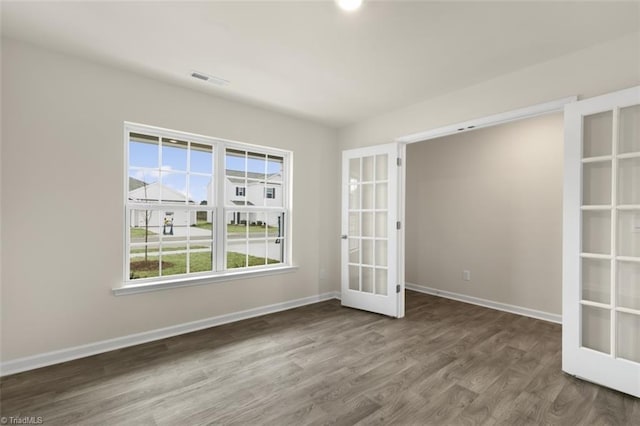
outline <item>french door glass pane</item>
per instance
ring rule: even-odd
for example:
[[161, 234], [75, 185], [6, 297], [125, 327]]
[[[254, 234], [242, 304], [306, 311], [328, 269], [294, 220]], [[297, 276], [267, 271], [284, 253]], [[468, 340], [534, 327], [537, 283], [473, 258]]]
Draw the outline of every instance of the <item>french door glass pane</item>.
[[360, 185], [356, 184], [350, 184], [349, 189], [349, 209], [351, 210], [360, 208]]
[[364, 265], [361, 269], [362, 277], [362, 292], [373, 293], [374, 291], [374, 269], [370, 267], [364, 267]]
[[375, 264], [378, 266], [388, 266], [387, 255], [388, 257], [387, 250], [387, 240], [376, 240], [375, 245], [376, 243], [376, 260]]
[[376, 183], [376, 197], [375, 208], [378, 209], [383, 209], [383, 210], [387, 209], [387, 183]]
[[583, 205], [611, 205], [611, 176], [612, 170], [611, 161], [605, 161], [607, 162], [585, 163], [583, 166]]
[[601, 113], [585, 116], [583, 123], [583, 158], [611, 155], [612, 151], [612, 130], [613, 116], [612, 111], [607, 111]]
[[350, 290], [359, 291], [360, 287], [359, 282], [360, 273], [359, 272], [359, 266], [349, 265], [348, 269], [349, 271], [349, 288]]
[[360, 240], [358, 239], [350, 238], [349, 241], [349, 263], [360, 263]]
[[611, 262], [609, 260], [595, 259], [590, 259], [586, 258], [582, 260], [582, 299], [584, 300], [608, 304], [610, 303]]
[[376, 237], [387, 237], [387, 216], [388, 216], [386, 212], [377, 212], [376, 215], [376, 229], [375, 231]]
[[627, 359], [636, 362], [640, 362], [640, 316], [638, 315], [622, 312], [617, 312], [617, 353], [618, 357]]
[[360, 213], [356, 212], [350, 212], [349, 214], [348, 235], [351, 237], [356, 237], [360, 236]]
[[374, 212], [362, 212], [362, 236], [367, 237], [374, 237]]
[[610, 353], [610, 310], [589, 306], [582, 305], [582, 346], [605, 353]]
[[582, 239], [582, 251], [586, 253], [603, 254], [610, 254], [611, 248], [611, 213], [608, 211], [584, 211], [582, 216], [583, 220]]
[[369, 239], [365, 240], [362, 240], [362, 264], [370, 265], [374, 265], [374, 241]]
[[382, 269], [376, 268], [375, 271], [375, 293], [381, 295], [387, 295], [387, 275], [388, 271], [386, 269]]
[[362, 209], [374, 209], [374, 185], [369, 183], [369, 184], [366, 183], [361, 185], [362, 195]]
[[383, 154], [376, 157], [376, 181], [384, 181], [388, 179], [388, 154]]
[[374, 156], [367, 156], [362, 159], [362, 182], [369, 182], [374, 181]]
[[620, 109], [619, 121], [619, 145], [618, 153], [623, 153], [640, 152], [640, 105], [636, 105]]
[[618, 231], [618, 255], [623, 256], [640, 257], [640, 211], [620, 211], [618, 215], [618, 221], [617, 225]]
[[618, 274], [617, 291], [618, 295], [617, 300], [617, 306], [639, 310], [640, 310], [640, 263], [632, 262], [618, 262]]
[[640, 204], [640, 158], [633, 158], [629, 159], [620, 159], [618, 163], [618, 204]]
[[349, 177], [350, 183], [357, 183], [361, 181], [360, 176], [360, 159], [358, 158], [353, 158], [349, 160]]

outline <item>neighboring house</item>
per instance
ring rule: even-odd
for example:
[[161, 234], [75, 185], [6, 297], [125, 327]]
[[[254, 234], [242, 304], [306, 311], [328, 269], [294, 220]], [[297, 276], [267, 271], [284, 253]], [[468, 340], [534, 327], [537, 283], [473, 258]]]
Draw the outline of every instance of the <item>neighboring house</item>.
[[[226, 205], [249, 206], [283, 206], [282, 175], [277, 173], [266, 176], [262, 174], [247, 172], [246, 181], [244, 172], [232, 170], [226, 170], [226, 188], [227, 200]], [[155, 212], [149, 211], [150, 216], [149, 221], [150, 226], [162, 226], [165, 217], [169, 220], [173, 220], [174, 226], [191, 226], [197, 223], [196, 212], [188, 212], [178, 209], [179, 205], [184, 205], [187, 198], [185, 194], [161, 184], [157, 182], [149, 184], [137, 179], [129, 177], [129, 200], [144, 202], [146, 201], [157, 202], [162, 197], [164, 203], [176, 204], [176, 210], [172, 211]], [[278, 226], [277, 219], [272, 216], [270, 220], [258, 213], [244, 213], [236, 212], [226, 222], [230, 224], [267, 222], [271, 226]], [[136, 227], [145, 226], [145, 210], [137, 210], [131, 212], [131, 226]], [[207, 223], [212, 221], [210, 211], [207, 215]], [[164, 217], [158, 218], [157, 213], [165, 213]], [[207, 193], [211, 195], [212, 191], [209, 184]], [[211, 206], [212, 200], [207, 198], [207, 204]], [[194, 200], [188, 200], [189, 204], [195, 205]]]
[[156, 227], [163, 225], [165, 219], [172, 222], [174, 226], [191, 226], [197, 223], [195, 211], [187, 211], [179, 209], [179, 206], [184, 206], [186, 200], [190, 204], [195, 205], [194, 200], [187, 200], [187, 196], [183, 193], [161, 184], [157, 182], [149, 184], [134, 178], [129, 178], [129, 199], [133, 201], [146, 202], [158, 202], [161, 198], [164, 204], [176, 204], [176, 210], [164, 210], [160, 211], [148, 210], [135, 210], [131, 211], [131, 226], [136, 227], [144, 227], [146, 215], [148, 214], [149, 226]]

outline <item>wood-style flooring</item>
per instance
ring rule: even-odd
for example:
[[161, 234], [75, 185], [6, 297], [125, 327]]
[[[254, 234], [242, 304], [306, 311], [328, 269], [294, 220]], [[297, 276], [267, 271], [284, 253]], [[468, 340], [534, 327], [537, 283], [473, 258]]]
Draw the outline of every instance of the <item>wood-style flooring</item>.
[[42, 416], [44, 424], [159, 425], [242, 424], [260, 425], [339, 424], [527, 425], [533, 424], [584, 425], [640, 425], [640, 400], [575, 378], [561, 372], [561, 326], [551, 323], [414, 292], [407, 292], [406, 318], [399, 320], [345, 308], [334, 300], [102, 354], [3, 378], [1, 382], [1, 416]]

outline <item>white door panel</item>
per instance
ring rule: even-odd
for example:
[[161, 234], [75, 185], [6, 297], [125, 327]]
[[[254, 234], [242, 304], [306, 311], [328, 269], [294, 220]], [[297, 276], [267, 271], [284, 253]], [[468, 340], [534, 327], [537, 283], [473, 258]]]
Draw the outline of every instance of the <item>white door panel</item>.
[[342, 274], [341, 299], [343, 305], [396, 317], [403, 317], [403, 298], [404, 284], [401, 280], [403, 264], [399, 267], [399, 255], [403, 252], [398, 248], [401, 240], [397, 226], [399, 218], [399, 189], [400, 177], [397, 159], [401, 153], [396, 143], [344, 151], [342, 162]]
[[640, 86], [570, 104], [565, 107], [565, 165], [563, 243], [563, 370], [568, 373], [635, 396], [640, 397]]

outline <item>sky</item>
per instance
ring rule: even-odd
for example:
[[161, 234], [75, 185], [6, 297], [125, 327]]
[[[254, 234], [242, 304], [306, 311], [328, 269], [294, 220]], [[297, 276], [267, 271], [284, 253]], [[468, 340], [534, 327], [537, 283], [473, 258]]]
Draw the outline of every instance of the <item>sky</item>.
[[[162, 154], [160, 159], [159, 144], [131, 140], [129, 146], [129, 175], [147, 183], [157, 182], [161, 177], [161, 183], [183, 194], [187, 194], [187, 159], [190, 155], [189, 197], [198, 204], [203, 200], [207, 199], [206, 193], [207, 187], [212, 177], [213, 163], [213, 154], [208, 146], [198, 145], [198, 149], [187, 148], [186, 142], [178, 142], [174, 144], [164, 143], [162, 147]], [[246, 158], [247, 172], [263, 173], [266, 166], [268, 175], [281, 170], [282, 162], [274, 159], [267, 162], [264, 158], [250, 157]], [[245, 171], [245, 157], [235, 154], [227, 155], [225, 160], [227, 170]]]

